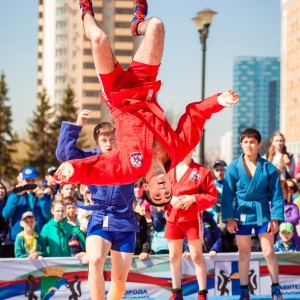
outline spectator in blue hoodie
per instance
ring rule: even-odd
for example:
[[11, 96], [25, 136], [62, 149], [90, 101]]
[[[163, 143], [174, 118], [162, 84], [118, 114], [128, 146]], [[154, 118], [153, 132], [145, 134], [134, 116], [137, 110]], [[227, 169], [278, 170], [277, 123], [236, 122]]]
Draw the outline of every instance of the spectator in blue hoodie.
[[5, 219], [11, 220], [10, 225], [10, 239], [14, 244], [17, 234], [23, 230], [20, 224], [21, 219], [23, 214], [28, 211], [32, 212], [36, 218], [36, 223], [35, 230], [39, 235], [41, 231], [43, 226], [52, 218], [51, 211], [51, 206], [53, 199], [51, 199], [49, 194], [44, 194], [42, 189], [37, 186], [38, 180], [38, 176], [37, 172], [35, 168], [31, 166], [28, 166], [23, 169], [22, 174], [23, 180], [25, 181], [23, 185], [19, 185], [14, 188], [12, 193], [8, 197], [7, 201], [3, 209], [2, 214]]

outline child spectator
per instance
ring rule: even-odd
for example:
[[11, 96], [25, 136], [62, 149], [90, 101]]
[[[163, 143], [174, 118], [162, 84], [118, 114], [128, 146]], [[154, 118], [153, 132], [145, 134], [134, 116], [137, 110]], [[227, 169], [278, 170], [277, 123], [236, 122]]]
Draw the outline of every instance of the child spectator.
[[280, 224], [279, 229], [279, 238], [275, 244], [274, 247], [275, 252], [291, 252], [300, 251], [295, 242], [293, 237], [294, 233], [294, 228], [292, 224], [288, 222], [284, 222]]
[[136, 183], [135, 181], [134, 190], [134, 194], [136, 202], [135, 211], [135, 212], [145, 216], [147, 223], [148, 223], [150, 227], [152, 222], [151, 215], [151, 204], [145, 199], [144, 195], [143, 184], [146, 183], [146, 179], [142, 177]]
[[64, 198], [69, 197], [74, 197], [75, 195], [75, 185], [73, 184], [62, 184], [60, 187], [59, 192], [56, 198], [57, 199], [64, 200]]
[[88, 187], [89, 186], [84, 185], [81, 185], [81, 189], [83, 190], [83, 195], [84, 205], [93, 205], [94, 203], [93, 198], [92, 200], [92, 195]]
[[77, 218], [77, 202], [75, 198], [70, 196], [68, 196], [63, 199], [63, 200], [65, 207], [65, 211], [67, 222], [74, 226], [79, 226], [80, 224]]
[[35, 217], [32, 212], [28, 211], [23, 214], [20, 223], [24, 230], [19, 233], [16, 238], [15, 243], [15, 258], [24, 258], [28, 257], [29, 260], [40, 259], [46, 254], [42, 248], [42, 242], [40, 237], [34, 230], [36, 223]]
[[136, 232], [135, 246], [135, 250], [134, 254], [139, 256], [139, 259], [143, 260], [148, 258], [151, 249], [150, 248], [150, 234], [151, 226], [148, 226], [148, 224], [143, 211], [141, 213], [135, 212], [136, 219], [140, 229], [139, 232]]
[[152, 207], [151, 213], [152, 219], [153, 232], [151, 232], [152, 237], [151, 240], [151, 253], [156, 254], [169, 254], [168, 241], [165, 237], [164, 238], [166, 227], [166, 223], [165, 212], [163, 208], [159, 207], [152, 206]]
[[47, 254], [48, 257], [66, 257], [71, 256], [71, 253], [69, 245], [69, 240], [73, 231], [73, 225], [69, 224], [65, 217], [65, 206], [63, 200], [56, 200], [52, 202], [51, 212], [53, 217], [48, 223], [44, 225], [41, 234], [44, 250]]
[[92, 214], [92, 211], [83, 209], [79, 209], [77, 218], [79, 222], [80, 226], [74, 226], [73, 228], [73, 232], [71, 236], [69, 241], [69, 245], [71, 250], [71, 255], [77, 257], [75, 258], [81, 259], [82, 264], [87, 264], [88, 262], [88, 258], [85, 245], [86, 245], [86, 236], [88, 223], [90, 218]]
[[[284, 215], [285, 213], [284, 221], [287, 222], [291, 223], [294, 227], [295, 228], [299, 223], [300, 217], [299, 210], [296, 204], [293, 202], [292, 197], [289, 186], [291, 180], [287, 179], [289, 180], [281, 181], [282, 191], [283, 189], [284, 205]], [[295, 229], [294, 236], [294, 240], [298, 247], [300, 247], [300, 239], [296, 230]]]

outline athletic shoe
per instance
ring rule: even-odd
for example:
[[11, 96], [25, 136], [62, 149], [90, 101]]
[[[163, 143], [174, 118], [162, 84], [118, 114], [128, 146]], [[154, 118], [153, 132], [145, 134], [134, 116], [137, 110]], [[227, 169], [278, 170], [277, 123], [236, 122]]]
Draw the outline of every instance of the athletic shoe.
[[88, 0], [79, 0], [79, 3], [81, 14], [82, 21], [83, 19], [85, 14], [91, 14], [93, 17], [94, 15], [92, 3], [92, 1]]
[[250, 297], [249, 290], [242, 290], [241, 293], [239, 300], [250, 300]]
[[172, 294], [170, 298], [167, 300], [183, 300], [182, 291], [176, 293], [174, 292], [172, 292]]
[[131, 32], [133, 36], [137, 36], [141, 34], [138, 33], [138, 26], [140, 22], [144, 21], [148, 11], [148, 7], [147, 0], [135, 0], [134, 14], [131, 25]]
[[276, 287], [272, 287], [272, 300], [284, 300], [284, 298], [283, 298], [280, 290], [278, 286], [274, 286]]
[[207, 294], [198, 294], [198, 296], [197, 300], [207, 300]]

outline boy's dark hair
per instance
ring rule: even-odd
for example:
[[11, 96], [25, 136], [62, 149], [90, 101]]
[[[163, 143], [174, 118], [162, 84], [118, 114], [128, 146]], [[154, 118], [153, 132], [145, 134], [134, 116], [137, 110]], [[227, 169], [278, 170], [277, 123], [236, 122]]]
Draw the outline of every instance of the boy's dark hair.
[[257, 140], [259, 144], [260, 142], [261, 144], [261, 135], [258, 130], [257, 130], [254, 128], [249, 128], [245, 129], [241, 134], [240, 137], [240, 141], [241, 143], [244, 139], [245, 138], [249, 138], [251, 137]]
[[134, 185], [135, 188], [140, 187], [142, 187], [145, 182], [146, 184], [146, 179], [143, 177], [142, 177], [136, 181]]
[[96, 125], [93, 131], [93, 136], [94, 140], [97, 140], [100, 135], [104, 135], [105, 136], [110, 135], [115, 133], [115, 126], [112, 124], [108, 122], [101, 122], [97, 125]]
[[77, 203], [77, 202], [75, 198], [70, 196], [66, 197], [62, 199], [64, 203], [65, 206], [70, 205], [75, 205], [76, 207]]
[[150, 194], [149, 190], [144, 190], [144, 196], [148, 203], [149, 203], [153, 206], [157, 207], [161, 207], [165, 206], [170, 202], [172, 198], [172, 193], [169, 200], [170, 201], [162, 203], [158, 204], [153, 202], [150, 196]]

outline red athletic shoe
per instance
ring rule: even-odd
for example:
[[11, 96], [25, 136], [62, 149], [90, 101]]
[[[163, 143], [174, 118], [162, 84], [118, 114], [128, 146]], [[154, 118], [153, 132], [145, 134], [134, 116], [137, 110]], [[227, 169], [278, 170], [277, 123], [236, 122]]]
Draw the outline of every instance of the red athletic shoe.
[[174, 292], [172, 292], [172, 294], [170, 298], [167, 300], [183, 300], [182, 291], [176, 293]]
[[83, 19], [85, 14], [91, 14], [93, 17], [94, 15], [92, 3], [92, 1], [88, 0], [79, 0], [79, 3], [81, 14], [82, 21]]
[[133, 36], [137, 36], [141, 34], [138, 33], [138, 26], [140, 22], [144, 21], [148, 11], [148, 5], [146, 0], [135, 0], [134, 14], [131, 25], [131, 32]]
[[197, 300], [207, 300], [207, 294], [198, 294], [198, 296]]

